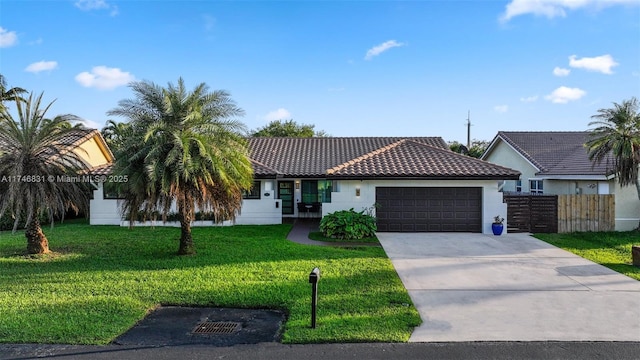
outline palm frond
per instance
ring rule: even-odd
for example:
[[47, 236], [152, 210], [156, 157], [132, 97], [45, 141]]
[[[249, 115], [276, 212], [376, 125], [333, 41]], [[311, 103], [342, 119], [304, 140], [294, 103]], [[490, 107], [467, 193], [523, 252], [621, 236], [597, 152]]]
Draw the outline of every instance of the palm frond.
[[44, 213], [60, 217], [69, 209], [79, 211], [88, 207], [88, 185], [80, 182], [57, 181], [64, 178], [78, 176], [80, 171], [87, 170], [87, 165], [78, 153], [69, 148], [65, 138], [77, 131], [80, 126], [72, 126], [70, 122], [78, 118], [72, 115], [61, 115], [51, 119], [46, 117], [46, 113], [53, 103], [42, 106], [42, 94], [36, 97], [32, 94], [25, 100], [15, 100], [17, 119], [4, 107], [0, 111], [0, 175], [14, 176], [17, 180], [4, 185], [0, 197], [0, 215], [9, 212], [16, 217], [16, 225], [21, 219], [27, 224], [33, 217]]

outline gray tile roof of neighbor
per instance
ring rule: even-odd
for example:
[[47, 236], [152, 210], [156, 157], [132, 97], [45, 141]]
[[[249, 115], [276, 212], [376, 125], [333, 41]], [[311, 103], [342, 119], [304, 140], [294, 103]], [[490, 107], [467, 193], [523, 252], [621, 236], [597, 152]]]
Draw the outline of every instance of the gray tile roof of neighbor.
[[538, 175], [607, 175], [611, 173], [606, 159], [600, 164], [593, 164], [588, 158], [587, 148], [583, 147], [589, 136], [589, 132], [585, 131], [577, 132], [517, 132], [499, 131], [495, 139], [500, 138], [510, 145], [535, 166], [539, 169]]
[[[521, 174], [517, 171], [452, 152], [441, 137], [328, 137], [326, 138], [249, 138], [250, 153], [257, 176], [308, 177], [349, 178], [385, 178], [474, 179], [516, 179]], [[256, 163], [260, 164], [260, 168], [255, 168]]]

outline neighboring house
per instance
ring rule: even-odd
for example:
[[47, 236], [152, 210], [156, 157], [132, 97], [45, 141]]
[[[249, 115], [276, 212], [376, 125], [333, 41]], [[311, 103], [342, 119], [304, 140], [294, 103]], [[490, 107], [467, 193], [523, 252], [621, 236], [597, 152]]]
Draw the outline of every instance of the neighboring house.
[[[75, 152], [85, 163], [85, 165], [89, 168], [89, 172], [93, 172], [98, 169], [110, 167], [115, 159], [99, 130], [93, 129], [79, 129], [71, 132], [62, 138], [62, 143], [66, 146], [66, 150]], [[95, 208], [94, 203], [94, 197], [92, 196], [89, 202], [89, 211], [90, 219], [92, 216], [91, 211]], [[90, 177], [92, 185], [96, 188], [101, 188], [102, 184], [95, 182], [95, 177]], [[81, 177], [81, 181], [85, 181], [84, 177]], [[95, 191], [92, 195], [95, 195]]]
[[[374, 211], [377, 218], [379, 231], [393, 231], [474, 232], [491, 233], [491, 223], [496, 214], [506, 218], [506, 207], [497, 186], [501, 181], [518, 179], [520, 175], [518, 171], [450, 151], [441, 137], [328, 137], [324, 138], [249, 138], [250, 159], [253, 165], [255, 184], [253, 189], [245, 195], [241, 212], [234, 224], [280, 224], [285, 217], [320, 217], [333, 212], [352, 208], [358, 211], [378, 206]], [[99, 184], [91, 204], [91, 224], [124, 224], [115, 194], [103, 192], [103, 184]], [[104, 166], [95, 173], [110, 174], [110, 166]]]
[[640, 210], [640, 203], [634, 186], [620, 187], [612, 173], [610, 163], [605, 160], [600, 164], [594, 164], [588, 158], [587, 150], [584, 145], [588, 138], [588, 132], [517, 132], [499, 131], [480, 159], [521, 171], [520, 179], [505, 181], [502, 187], [503, 192], [515, 192], [558, 195], [567, 194], [615, 194], [615, 212], [616, 222], [615, 229], [621, 231], [632, 230], [638, 226]]
[[[74, 152], [84, 163], [91, 172], [104, 167], [113, 163], [114, 159], [113, 155], [101, 134], [97, 129], [75, 129], [60, 139], [59, 145], [63, 148], [62, 152]], [[77, 178], [71, 181], [90, 181], [94, 179], [93, 177], [86, 177], [81, 175]], [[92, 183], [96, 188], [100, 185], [92, 181]], [[93, 198], [90, 202], [90, 209], [93, 202]]]
[[90, 168], [102, 166], [106, 164], [110, 164], [114, 161], [114, 157], [101, 134], [97, 129], [78, 129], [71, 132], [62, 138], [61, 141], [68, 151], [74, 151], [86, 164]]

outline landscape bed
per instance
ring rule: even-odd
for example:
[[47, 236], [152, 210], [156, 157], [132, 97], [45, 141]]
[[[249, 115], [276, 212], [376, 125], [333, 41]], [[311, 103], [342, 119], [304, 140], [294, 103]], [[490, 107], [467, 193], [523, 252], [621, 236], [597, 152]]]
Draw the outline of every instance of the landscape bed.
[[[54, 254], [31, 257], [25, 255], [26, 243], [23, 233], [0, 232], [0, 343], [17, 343], [107, 344], [126, 331], [158, 305], [195, 306], [284, 310], [288, 316], [281, 340], [286, 343], [363, 342], [406, 342], [421, 320], [384, 250], [378, 247], [344, 249], [296, 244], [285, 239], [292, 225], [243, 226], [194, 228], [193, 233], [197, 254], [193, 256], [176, 256], [180, 229], [159, 227], [129, 229], [116, 226], [93, 226], [77, 223], [57, 226], [52, 230], [44, 228]], [[315, 266], [321, 269], [318, 296], [317, 329], [310, 329], [310, 296], [309, 273]]]

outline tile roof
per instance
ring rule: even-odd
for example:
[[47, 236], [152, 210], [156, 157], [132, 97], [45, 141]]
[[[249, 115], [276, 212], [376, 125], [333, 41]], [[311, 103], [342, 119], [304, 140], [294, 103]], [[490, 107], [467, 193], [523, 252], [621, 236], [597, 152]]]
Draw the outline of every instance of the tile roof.
[[78, 146], [83, 142], [93, 137], [97, 133], [101, 133], [96, 129], [78, 128], [80, 129], [74, 129], [64, 136], [60, 138], [60, 143], [69, 147]]
[[92, 175], [109, 175], [112, 173], [113, 167], [113, 163], [108, 163], [110, 164], [105, 164], [94, 167], [89, 169], [84, 172], [85, 173]]
[[270, 177], [279, 175], [278, 171], [250, 158], [251, 163], [254, 173], [254, 175], [259, 176], [265, 176]]
[[254, 161], [284, 177], [369, 178], [373, 177], [394, 178], [428, 178], [449, 179], [454, 178], [495, 179], [518, 178], [520, 172], [450, 151], [442, 138], [438, 137], [352, 137], [328, 138], [249, 138], [250, 156]]
[[[373, 151], [398, 141], [401, 137], [329, 137], [307, 138], [278, 138], [258, 137], [248, 139], [251, 158], [269, 168], [277, 169], [278, 173], [286, 177], [310, 177], [325, 176], [326, 170]], [[435, 146], [446, 148], [446, 143], [440, 137], [421, 137], [411, 139]]]
[[495, 139], [500, 138], [510, 145], [535, 166], [539, 169], [538, 175], [607, 175], [611, 172], [607, 166], [606, 159], [600, 164], [593, 164], [588, 158], [587, 150], [584, 146], [589, 136], [589, 132], [585, 131], [577, 132], [517, 132], [499, 131]]
[[93, 137], [96, 133], [99, 134], [101, 133], [95, 129], [77, 128], [79, 129], [74, 129], [60, 138], [59, 144], [63, 145], [67, 149], [69, 149], [79, 145], [83, 142]]
[[[294, 177], [307, 178], [406, 178], [439, 179], [518, 179], [520, 174], [518, 171], [450, 151], [441, 137], [328, 137], [326, 138], [249, 138], [250, 159], [256, 178]], [[109, 164], [91, 169], [90, 173], [94, 175], [109, 175], [113, 167]]]
[[[60, 145], [59, 152], [64, 153], [72, 150], [86, 141], [96, 136], [101, 139], [103, 139], [99, 130], [86, 128], [77, 128], [70, 131], [59, 139], [54, 145], [55, 147]], [[107, 159], [113, 159], [113, 155], [104, 140], [102, 140], [103, 148], [107, 153], [106, 155]], [[54, 152], [49, 149], [45, 149], [44, 152], [46, 155], [53, 156]]]

